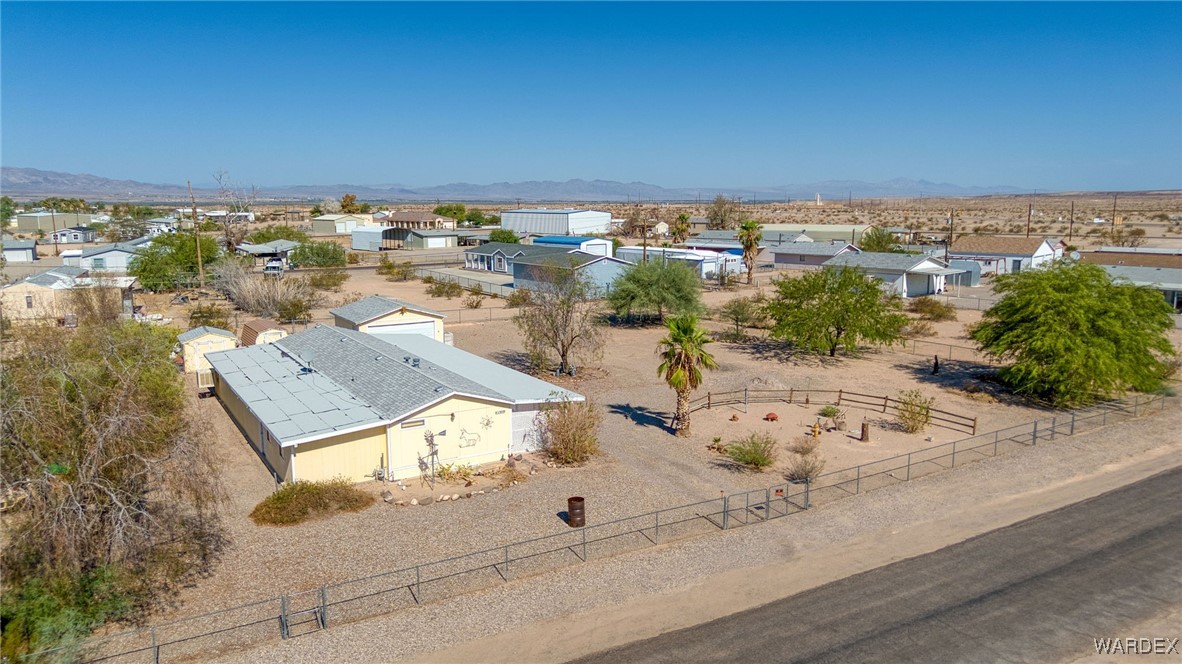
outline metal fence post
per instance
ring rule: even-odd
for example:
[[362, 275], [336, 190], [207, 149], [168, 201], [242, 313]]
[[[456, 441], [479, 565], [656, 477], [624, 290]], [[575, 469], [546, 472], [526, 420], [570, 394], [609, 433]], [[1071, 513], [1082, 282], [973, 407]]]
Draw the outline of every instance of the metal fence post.
[[1139, 395], [1134, 395], [1133, 410], [1133, 417], [1137, 417], [1137, 413], [1139, 402]]
[[327, 617], [327, 598], [326, 587], [322, 586], [320, 589], [320, 602], [319, 621], [321, 629], [326, 629], [328, 624]]
[[729, 496], [723, 496], [723, 517], [722, 521], [723, 525], [723, 530], [728, 529], [729, 517]]
[[999, 430], [995, 430], [994, 435], [995, 441], [994, 439], [993, 456], [995, 457], [997, 456], [998, 450], [999, 434]]
[[804, 508], [805, 510], [810, 509], [810, 496], [811, 478], [806, 478], [805, 481]]
[[505, 572], [506, 578], [509, 574], [509, 565], [510, 561], [509, 554], [509, 548], [507, 544], [504, 548], [504, 560]]
[[908, 453], [907, 455], [906, 480], [904, 481], [909, 481], [911, 473], [911, 467], [912, 453]]
[[1073, 436], [1075, 434], [1076, 412], [1072, 410], [1071, 416], [1070, 431], [1069, 436]]
[[951, 465], [954, 469], [955, 466], [955, 461], [956, 453], [957, 441], [953, 441], [952, 446]]
[[287, 595], [281, 596], [280, 617], [280, 623], [281, 639], [286, 640], [288, 637], [287, 612], [287, 606], [288, 604]]
[[1057, 417], [1053, 417], [1052, 420], [1051, 434], [1050, 438], [1053, 442], [1056, 438], [1057, 430]]
[[771, 489], [766, 487], [765, 492], [765, 521], [770, 520], [771, 517], [770, 506]]
[[586, 563], [587, 557], [587, 545], [586, 536], [587, 528], [581, 528], [582, 538], [582, 561]]
[[856, 490], [856, 494], [860, 494], [860, 487], [861, 465], [857, 466]]
[[1032, 446], [1037, 446], [1038, 430], [1038, 422], [1036, 419], [1033, 423], [1032, 436]]
[[659, 521], [660, 513], [659, 511], [655, 513], [655, 516], [654, 544], [659, 543]]
[[416, 604], [421, 604], [421, 573], [420, 566], [416, 565], [415, 570], [416, 581], [415, 586], [415, 598]]
[[155, 627], [151, 627], [151, 637], [153, 653], [153, 664], [159, 664], [160, 658], [160, 648], [157, 639]]

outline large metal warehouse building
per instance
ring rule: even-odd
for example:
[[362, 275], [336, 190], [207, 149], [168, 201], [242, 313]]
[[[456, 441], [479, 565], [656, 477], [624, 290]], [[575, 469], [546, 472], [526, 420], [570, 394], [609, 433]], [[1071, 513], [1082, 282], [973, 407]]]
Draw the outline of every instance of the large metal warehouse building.
[[578, 210], [571, 208], [557, 209], [537, 208], [504, 211], [501, 215], [501, 228], [511, 230], [520, 236], [529, 235], [533, 236], [544, 235], [579, 235], [599, 233], [606, 233], [610, 230], [611, 216], [610, 212], [590, 210]]

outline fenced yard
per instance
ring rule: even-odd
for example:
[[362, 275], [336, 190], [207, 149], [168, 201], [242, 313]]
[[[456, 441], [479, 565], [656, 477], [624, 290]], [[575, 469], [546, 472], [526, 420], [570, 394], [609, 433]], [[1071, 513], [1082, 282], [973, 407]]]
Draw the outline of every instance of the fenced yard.
[[819, 475], [809, 484], [783, 482], [575, 529], [504, 544], [469, 553], [327, 585], [300, 593], [283, 595], [136, 630], [90, 639], [84, 645], [32, 654], [21, 661], [31, 662], [64, 661], [145, 662], [178, 661], [288, 638], [462, 594], [600, 558], [719, 531], [765, 522], [872, 490], [1085, 432], [1134, 417], [1151, 416], [1177, 406], [1177, 398], [1136, 396], [1130, 401], [1103, 405], [1057, 415]]

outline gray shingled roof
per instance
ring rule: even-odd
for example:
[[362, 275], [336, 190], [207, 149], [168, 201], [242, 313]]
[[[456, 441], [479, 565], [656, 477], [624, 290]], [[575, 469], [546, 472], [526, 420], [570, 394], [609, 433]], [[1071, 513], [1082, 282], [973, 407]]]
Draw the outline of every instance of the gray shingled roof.
[[789, 243], [770, 246], [769, 251], [774, 254], [808, 255], [813, 256], [835, 256], [848, 248], [856, 254], [859, 250], [848, 243], [842, 242], [810, 242]]
[[1144, 267], [1120, 265], [1102, 265], [1103, 269], [1112, 277], [1126, 279], [1134, 284], [1144, 286], [1154, 286], [1166, 290], [1182, 290], [1182, 269], [1175, 268]]
[[183, 342], [198, 338], [206, 334], [213, 334], [230, 338], [236, 340], [237, 338], [234, 333], [223, 329], [207, 326], [200, 326], [191, 329], [178, 335], [178, 341]]
[[329, 313], [355, 325], [359, 325], [400, 310], [405, 309], [441, 318], [446, 318], [444, 314], [432, 310], [421, 306], [382, 296], [371, 296], [331, 310]]
[[848, 252], [836, 256], [824, 262], [823, 266], [844, 267], [852, 267], [867, 270], [881, 270], [905, 272], [911, 270], [926, 260], [933, 260], [943, 266], [943, 262], [926, 255], [920, 255], [878, 252], [864, 252], [858, 253]]
[[37, 243], [35, 239], [17, 239], [11, 236], [5, 236], [0, 242], [0, 244], [6, 249], [34, 249]]
[[385, 424], [386, 419], [340, 384], [319, 371], [306, 371], [304, 363], [271, 343], [206, 354], [206, 358], [221, 378], [222, 384], [235, 393], [238, 397], [281, 444], [292, 444], [305, 439], [328, 435], [366, 425]]
[[351, 393], [374, 408], [385, 417], [395, 420], [456, 393], [460, 393], [496, 401], [509, 402], [506, 396], [485, 385], [368, 334], [340, 328], [319, 325], [276, 342], [282, 349], [312, 363], [313, 368], [347, 388]]
[[84, 258], [112, 251], [120, 251], [133, 254], [138, 254], [143, 243], [138, 240], [134, 240], [130, 242], [100, 245], [83, 249], [80, 257]]
[[579, 267], [602, 260], [627, 264], [629, 262], [614, 258], [577, 251], [565, 254], [554, 254], [526, 257], [525, 256], [515, 259], [514, 263], [521, 265], [553, 266], [562, 268], [573, 267]]

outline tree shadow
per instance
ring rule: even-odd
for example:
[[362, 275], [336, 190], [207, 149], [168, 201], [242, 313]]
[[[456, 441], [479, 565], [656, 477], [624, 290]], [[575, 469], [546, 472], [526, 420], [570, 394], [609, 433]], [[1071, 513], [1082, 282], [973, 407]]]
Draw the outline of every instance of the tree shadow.
[[834, 357], [798, 348], [786, 341], [755, 337], [751, 337], [743, 343], [725, 342], [728, 348], [744, 353], [759, 361], [771, 361], [786, 364], [819, 368], [837, 366], [843, 363], [847, 357], [860, 357], [861, 353], [848, 355], [840, 354]]
[[656, 410], [643, 406], [635, 406], [631, 404], [609, 404], [608, 409], [609, 413], [623, 416], [630, 421], [643, 427], [654, 427], [669, 433], [675, 433], [674, 429], [670, 424], [673, 415], [666, 411]]
[[522, 351], [508, 350], [502, 350], [491, 354], [491, 359], [499, 364], [518, 371], [529, 374], [533, 374], [533, 368], [530, 364], [528, 354]]
[[1006, 386], [1000, 380], [997, 366], [969, 360], [939, 360], [939, 373], [933, 373], [935, 362], [934, 358], [926, 359], [916, 357], [913, 361], [901, 361], [894, 364], [894, 368], [909, 373], [920, 382], [940, 388], [958, 395], [984, 403], [999, 403], [1004, 405], [1053, 410], [1047, 406], [1015, 394]]

